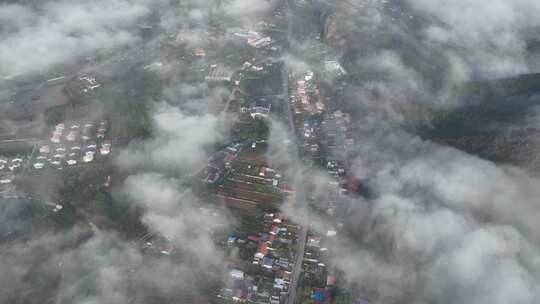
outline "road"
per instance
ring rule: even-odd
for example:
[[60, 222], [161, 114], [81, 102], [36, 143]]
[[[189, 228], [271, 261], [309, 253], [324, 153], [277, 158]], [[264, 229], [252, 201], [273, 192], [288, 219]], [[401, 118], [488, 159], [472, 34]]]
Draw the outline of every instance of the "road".
[[[299, 278], [301, 273], [307, 235], [308, 220], [307, 211], [307, 202], [302, 172], [301, 171], [301, 161], [297, 149], [292, 155], [291, 161], [293, 165], [294, 175], [295, 201], [295, 210], [298, 214], [297, 220], [301, 227], [297, 240], [298, 246], [292, 273], [292, 279], [286, 303], [291, 304], [296, 303]], [[283, 87], [283, 100], [286, 104], [285, 107], [290, 133], [291, 142], [296, 145], [296, 136], [292, 110], [288, 100], [289, 92], [289, 73], [287, 63], [284, 62], [282, 73]], [[289, 0], [284, 0], [286, 8], [286, 13], [288, 21], [287, 38], [289, 48], [293, 41], [292, 32], [292, 15]]]

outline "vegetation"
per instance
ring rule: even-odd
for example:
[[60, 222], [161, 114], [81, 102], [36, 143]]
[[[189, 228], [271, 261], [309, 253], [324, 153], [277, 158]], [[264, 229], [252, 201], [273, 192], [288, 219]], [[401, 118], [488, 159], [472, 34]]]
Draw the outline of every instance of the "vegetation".
[[237, 126], [233, 127], [231, 133], [232, 141], [244, 141], [248, 140], [253, 141], [260, 140], [268, 138], [269, 130], [268, 126], [264, 120], [258, 119], [253, 119], [250, 123], [244, 124], [238, 124]]
[[152, 131], [152, 120], [146, 106], [143, 104], [134, 104], [128, 108], [127, 112], [126, 125], [128, 138], [146, 138], [150, 136]]

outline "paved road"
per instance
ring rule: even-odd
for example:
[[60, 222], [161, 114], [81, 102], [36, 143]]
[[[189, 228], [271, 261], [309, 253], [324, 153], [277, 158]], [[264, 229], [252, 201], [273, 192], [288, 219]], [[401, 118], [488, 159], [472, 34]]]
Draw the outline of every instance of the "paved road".
[[[295, 258], [295, 262], [292, 273], [292, 280], [286, 303], [291, 304], [296, 303], [299, 278], [301, 273], [307, 235], [308, 220], [307, 213], [307, 203], [305, 190], [300, 166], [297, 166], [295, 172], [294, 182], [295, 190], [295, 208], [298, 215], [298, 222], [302, 227], [298, 236], [298, 246]], [[296, 136], [293, 118], [293, 114], [288, 100], [289, 92], [289, 72], [286, 62], [285, 62], [282, 73], [284, 102], [286, 103], [285, 108], [292, 143], [296, 144]], [[290, 5], [289, 0], [285, 0], [286, 11], [288, 22], [288, 27], [287, 31], [288, 35], [288, 43], [289, 47], [293, 41], [292, 34], [292, 14], [290, 10]], [[292, 164], [300, 165], [301, 161], [296, 150], [292, 155]]]

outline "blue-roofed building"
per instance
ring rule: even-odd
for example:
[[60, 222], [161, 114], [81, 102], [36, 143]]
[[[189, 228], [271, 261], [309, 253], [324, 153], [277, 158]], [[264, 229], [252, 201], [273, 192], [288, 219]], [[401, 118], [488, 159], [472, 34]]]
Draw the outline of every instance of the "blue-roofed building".
[[252, 105], [250, 109], [250, 115], [254, 118], [258, 118], [262, 117], [264, 118], [268, 117], [269, 114], [272, 106], [272, 102], [270, 100], [263, 98], [259, 99], [257, 99]]
[[314, 290], [311, 296], [312, 300], [316, 303], [324, 303], [326, 299], [326, 291], [323, 289], [317, 289], [315, 290]]

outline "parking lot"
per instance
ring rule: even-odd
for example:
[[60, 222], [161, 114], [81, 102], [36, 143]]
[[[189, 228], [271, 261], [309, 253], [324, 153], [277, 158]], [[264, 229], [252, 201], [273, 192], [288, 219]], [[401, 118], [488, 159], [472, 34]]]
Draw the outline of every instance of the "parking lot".
[[96, 121], [82, 121], [66, 123], [62, 122], [58, 123], [52, 128], [48, 139], [40, 142], [32, 155], [30, 171], [39, 171], [48, 169], [59, 170], [70, 167], [77, 167], [89, 164], [102, 159], [109, 157], [112, 147], [112, 142], [109, 135], [109, 123], [107, 119]]

